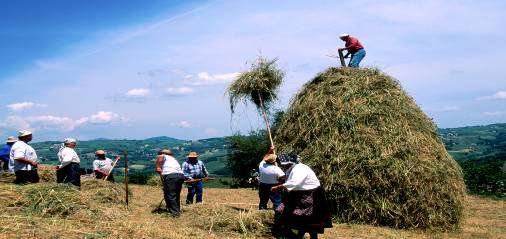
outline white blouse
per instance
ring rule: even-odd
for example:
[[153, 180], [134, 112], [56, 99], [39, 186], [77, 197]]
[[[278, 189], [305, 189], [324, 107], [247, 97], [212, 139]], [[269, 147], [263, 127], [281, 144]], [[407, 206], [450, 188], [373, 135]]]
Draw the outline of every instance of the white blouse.
[[287, 180], [283, 185], [287, 188], [288, 191], [302, 191], [315, 189], [319, 187], [320, 183], [318, 179], [312, 169], [306, 165], [301, 163], [297, 163], [299, 164], [294, 165], [289, 173]]
[[74, 149], [68, 147], [65, 147], [58, 153], [58, 157], [60, 162], [60, 167], [63, 167], [71, 163], [80, 163], [80, 159]]
[[180, 173], [182, 174], [183, 172], [179, 163], [174, 157], [168, 155], [164, 155], [164, 161], [162, 167], [162, 175], [166, 175], [176, 173]]

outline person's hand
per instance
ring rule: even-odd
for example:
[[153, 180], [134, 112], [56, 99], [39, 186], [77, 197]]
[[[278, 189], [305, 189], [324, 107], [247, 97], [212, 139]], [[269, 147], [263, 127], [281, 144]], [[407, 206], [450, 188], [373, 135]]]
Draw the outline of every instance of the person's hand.
[[38, 163], [33, 161], [30, 163], [30, 164], [35, 167], [39, 164]]
[[156, 168], [155, 171], [156, 173], [161, 174], [162, 173], [162, 169], [160, 168]]
[[60, 166], [58, 165], [56, 166], [54, 166], [55, 171], [56, 170], [59, 170], [60, 168]]
[[273, 154], [275, 149], [274, 145], [273, 147], [272, 145], [269, 149], [268, 154]]
[[279, 186], [275, 186], [271, 188], [271, 192], [276, 192], [280, 191], [283, 187], [283, 185], [277, 185]]
[[205, 182], [209, 181], [209, 177], [206, 177], [201, 180]]
[[119, 160], [121, 158], [118, 154], [118, 156], [116, 156], [115, 160]]

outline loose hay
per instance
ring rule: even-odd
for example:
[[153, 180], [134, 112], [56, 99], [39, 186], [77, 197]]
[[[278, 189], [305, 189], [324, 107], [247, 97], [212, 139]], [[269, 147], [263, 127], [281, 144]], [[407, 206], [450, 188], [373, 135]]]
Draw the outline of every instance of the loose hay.
[[277, 59], [269, 60], [260, 56], [250, 67], [249, 71], [240, 73], [236, 80], [229, 86], [228, 90], [231, 111], [234, 112], [236, 104], [243, 101], [245, 103], [249, 100], [253, 102], [258, 109], [260, 109], [260, 96], [262, 99], [266, 111], [270, 108], [272, 102], [276, 100], [279, 87], [282, 83], [284, 75], [283, 71], [279, 69], [276, 64]]
[[419, 228], [435, 230], [450, 230], [458, 228], [462, 216], [465, 187], [460, 168], [447, 152], [437, 134], [435, 125], [403, 90], [397, 81], [375, 69], [330, 68], [305, 85], [292, 101], [277, 131], [275, 140], [280, 151], [292, 151], [300, 155], [303, 162], [311, 166], [321, 181], [333, 206], [334, 215], [340, 222], [355, 222], [390, 226], [396, 228]]

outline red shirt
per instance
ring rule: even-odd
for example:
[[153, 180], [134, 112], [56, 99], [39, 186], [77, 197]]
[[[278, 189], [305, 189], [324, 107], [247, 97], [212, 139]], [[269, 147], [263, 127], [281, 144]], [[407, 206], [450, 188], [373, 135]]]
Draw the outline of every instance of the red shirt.
[[364, 48], [357, 38], [355, 38], [350, 36], [346, 39], [346, 42], [345, 46], [348, 50], [350, 53], [354, 53], [358, 51], [359, 50]]

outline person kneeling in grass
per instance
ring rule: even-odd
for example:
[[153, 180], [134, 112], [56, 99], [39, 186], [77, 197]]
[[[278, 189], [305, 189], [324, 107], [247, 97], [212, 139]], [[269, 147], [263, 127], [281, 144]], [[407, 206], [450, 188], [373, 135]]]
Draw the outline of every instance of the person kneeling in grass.
[[180, 195], [185, 177], [179, 163], [173, 156], [172, 152], [168, 149], [164, 149], [159, 152], [157, 157], [156, 162], [155, 172], [161, 175], [161, 179], [163, 184], [163, 191], [167, 209], [170, 214], [174, 217], [178, 217], [181, 213], [180, 206]]
[[280, 184], [279, 179], [285, 176], [285, 174], [276, 164], [277, 155], [273, 153], [273, 148], [271, 148], [260, 163], [259, 166], [259, 210], [263, 210], [267, 209], [267, 205], [270, 198], [275, 210], [281, 202], [281, 194], [278, 192], [271, 192], [271, 188]]
[[[93, 161], [93, 168], [96, 179], [105, 179], [107, 176], [107, 180], [111, 182], [115, 182], [114, 177], [112, 173], [113, 165], [113, 161], [109, 158], [106, 157], [106, 152], [103, 150], [97, 150], [95, 153], [97, 159]], [[116, 160], [117, 160], [121, 157], [117, 155]]]
[[286, 182], [280, 185], [271, 188], [271, 192], [278, 192], [282, 190], [287, 190], [288, 192], [283, 198], [282, 202], [276, 210], [276, 225], [285, 229], [288, 233], [293, 229], [298, 230], [298, 237], [303, 239], [306, 232], [310, 234], [311, 239], [316, 239], [319, 234], [323, 234], [325, 228], [332, 228], [332, 223], [326, 200], [324, 191], [321, 187], [318, 179], [312, 169], [306, 165], [301, 163], [298, 155], [292, 154], [281, 154], [278, 158], [282, 167], [288, 176]]
[[57, 166], [57, 183], [70, 183], [80, 188], [81, 184], [80, 175], [81, 177], [80, 168], [80, 159], [75, 150], [74, 150], [77, 144], [76, 139], [70, 138], [66, 138], [63, 143], [63, 145], [60, 149], [57, 155], [61, 164]]

